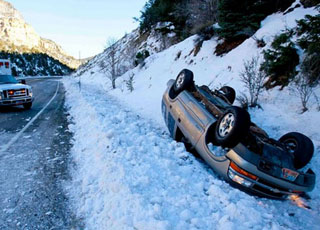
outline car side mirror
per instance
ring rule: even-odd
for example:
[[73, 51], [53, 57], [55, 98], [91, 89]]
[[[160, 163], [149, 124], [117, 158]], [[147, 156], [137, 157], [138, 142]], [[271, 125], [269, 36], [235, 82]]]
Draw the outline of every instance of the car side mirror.
[[22, 80], [20, 80], [21, 85], [22, 84], [26, 84], [26, 80], [24, 79]]

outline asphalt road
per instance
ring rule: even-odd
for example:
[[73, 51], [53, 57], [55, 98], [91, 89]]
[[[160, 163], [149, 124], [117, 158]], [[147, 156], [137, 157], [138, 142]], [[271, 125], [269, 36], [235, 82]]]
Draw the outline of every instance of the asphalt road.
[[32, 85], [35, 98], [32, 108], [24, 111], [23, 107], [0, 108], [0, 229], [77, 229], [82, 228], [80, 222], [75, 218], [71, 209], [68, 204], [67, 195], [63, 185], [70, 179], [68, 168], [71, 161], [69, 153], [71, 146], [70, 141], [72, 136], [68, 131], [68, 124], [66, 112], [63, 107], [64, 103], [64, 89], [62, 84], [57, 80], [52, 79], [40, 80], [33, 79], [27, 80], [27, 84]]

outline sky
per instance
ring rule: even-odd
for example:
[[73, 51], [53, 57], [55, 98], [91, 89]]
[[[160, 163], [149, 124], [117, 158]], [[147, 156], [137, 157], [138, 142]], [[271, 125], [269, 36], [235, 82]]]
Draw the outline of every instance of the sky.
[[27, 0], [5, 0], [12, 4], [23, 16], [26, 22], [32, 26], [40, 36], [54, 41], [61, 46], [68, 54], [78, 58], [83, 58], [90, 57], [102, 52], [106, 45], [107, 39], [112, 38], [119, 39], [127, 33], [138, 27], [138, 23], [134, 21], [133, 17], [139, 17], [141, 11], [147, 0]]

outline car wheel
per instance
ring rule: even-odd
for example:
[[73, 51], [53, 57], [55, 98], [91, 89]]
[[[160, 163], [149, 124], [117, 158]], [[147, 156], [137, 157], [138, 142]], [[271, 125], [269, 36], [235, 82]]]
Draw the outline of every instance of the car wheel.
[[234, 102], [236, 97], [236, 93], [234, 89], [232, 87], [226, 86], [222, 86], [224, 87], [220, 88], [220, 90], [219, 90], [228, 101], [230, 104], [234, 104], [232, 103]]
[[300, 133], [296, 132], [291, 132], [282, 136], [279, 140], [279, 141], [285, 145], [287, 151], [293, 155], [294, 157], [294, 165], [296, 169], [299, 169], [303, 167], [309, 163], [313, 155], [314, 151], [314, 146], [311, 140], [306, 136]]
[[28, 103], [23, 104], [24, 109], [29, 110], [32, 106], [32, 102]]
[[222, 146], [231, 148], [238, 144], [241, 141], [242, 137], [246, 136], [249, 130], [250, 124], [250, 117], [249, 113], [245, 110], [239, 107], [231, 106], [225, 112], [218, 120], [216, 125], [215, 132], [215, 140], [217, 144]]
[[192, 89], [193, 86], [194, 88], [193, 76], [193, 72], [187, 69], [183, 69], [178, 75], [175, 81], [174, 86], [174, 90], [177, 94], [183, 91], [184, 90]]

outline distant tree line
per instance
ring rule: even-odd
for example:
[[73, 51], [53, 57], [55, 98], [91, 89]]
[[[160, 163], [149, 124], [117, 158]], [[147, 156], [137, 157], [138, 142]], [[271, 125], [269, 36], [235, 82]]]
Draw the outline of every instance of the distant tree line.
[[140, 30], [143, 31], [150, 30], [150, 28], [160, 22], [171, 22], [175, 27], [175, 32], [182, 38], [201, 31], [205, 27], [211, 26], [213, 23], [218, 22], [220, 27], [217, 31], [220, 37], [230, 40], [241, 38], [246, 38], [252, 35], [260, 26], [260, 22], [268, 15], [274, 12], [286, 10], [295, 0], [240, 0], [205, 0], [201, 1], [195, 0], [149, 0], [145, 5], [141, 12], [141, 16], [137, 19], [140, 23]]
[[18, 53], [14, 53], [0, 52], [0, 59], [8, 59], [11, 61], [13, 68], [13, 74], [17, 75], [32, 76], [61, 76], [70, 74], [74, 70], [63, 64], [57, 60], [45, 54], [39, 53], [33, 53], [35, 54], [27, 53], [22, 54]]

